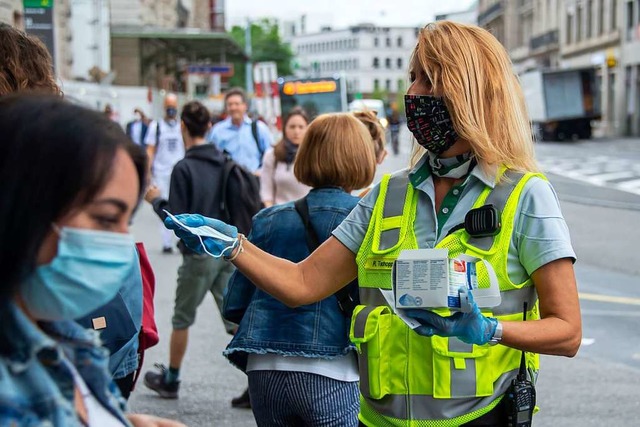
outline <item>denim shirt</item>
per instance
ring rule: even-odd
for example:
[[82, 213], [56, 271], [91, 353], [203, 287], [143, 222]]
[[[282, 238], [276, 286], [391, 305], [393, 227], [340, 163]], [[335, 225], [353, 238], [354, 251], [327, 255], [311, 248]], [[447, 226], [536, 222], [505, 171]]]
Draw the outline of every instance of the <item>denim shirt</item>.
[[[255, 140], [252, 130], [252, 120], [247, 115], [240, 126], [234, 125], [230, 116], [215, 125], [211, 130], [207, 138], [208, 141], [216, 145], [220, 151], [226, 151], [235, 162], [254, 172], [260, 168], [262, 164], [261, 158], [267, 150], [273, 144], [273, 139], [267, 126], [261, 121], [257, 120], [257, 131], [258, 141]], [[260, 146], [258, 149], [258, 142]]]
[[81, 426], [74, 405], [74, 382], [72, 374], [67, 365], [71, 362], [90, 389], [97, 400], [126, 426], [130, 426], [123, 413], [125, 403], [120, 394], [108, 371], [108, 351], [101, 347], [97, 333], [82, 328], [73, 321], [40, 322], [38, 328], [11, 302], [4, 310], [8, 310], [3, 315], [2, 338], [7, 340], [11, 349], [8, 353], [0, 355], [0, 426], [18, 425], [23, 426]]
[[[236, 271], [229, 282], [223, 308], [225, 318], [240, 325], [238, 330], [223, 354], [235, 365], [245, 371], [248, 353], [263, 354], [267, 353], [328, 359], [347, 354], [353, 347], [348, 338], [349, 320], [341, 311], [334, 294], [316, 303], [294, 308], [290, 308], [256, 287], [242, 274]], [[264, 209], [254, 217], [250, 241], [257, 246], [270, 254], [296, 262], [304, 260], [310, 253], [307, 246], [305, 228], [292, 202]], [[332, 232], [357, 204], [359, 199], [337, 188], [312, 189], [307, 197], [311, 222], [321, 242], [330, 237]], [[357, 300], [357, 282], [350, 285], [353, 298]]]

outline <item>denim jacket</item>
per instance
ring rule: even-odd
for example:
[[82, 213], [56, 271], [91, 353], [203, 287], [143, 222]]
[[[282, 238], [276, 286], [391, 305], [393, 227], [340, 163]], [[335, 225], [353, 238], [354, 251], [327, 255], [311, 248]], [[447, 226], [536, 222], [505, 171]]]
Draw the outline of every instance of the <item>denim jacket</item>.
[[[223, 308], [225, 318], [240, 325], [237, 332], [223, 354], [235, 365], [245, 371], [248, 353], [264, 354], [269, 353], [317, 358], [332, 358], [346, 354], [354, 348], [348, 339], [349, 320], [340, 310], [336, 297], [332, 295], [319, 302], [295, 308], [290, 308], [256, 287], [243, 275], [236, 271], [229, 282]], [[292, 202], [264, 209], [255, 216], [249, 238], [252, 243], [271, 254], [295, 262], [301, 261], [309, 255], [304, 225]], [[332, 232], [357, 204], [359, 199], [338, 188], [321, 188], [311, 190], [307, 197], [311, 222], [321, 242], [329, 238]], [[357, 298], [357, 286], [355, 282], [350, 285], [353, 299]]]
[[82, 328], [73, 321], [47, 322], [40, 322], [38, 328], [12, 302], [2, 308], [8, 312], [3, 313], [2, 338], [8, 340], [9, 351], [0, 355], [0, 426], [80, 426], [74, 405], [74, 379], [66, 363], [72, 363], [97, 400], [126, 426], [130, 425], [122, 413], [125, 403], [120, 394], [108, 371], [108, 350], [101, 348], [97, 333]]

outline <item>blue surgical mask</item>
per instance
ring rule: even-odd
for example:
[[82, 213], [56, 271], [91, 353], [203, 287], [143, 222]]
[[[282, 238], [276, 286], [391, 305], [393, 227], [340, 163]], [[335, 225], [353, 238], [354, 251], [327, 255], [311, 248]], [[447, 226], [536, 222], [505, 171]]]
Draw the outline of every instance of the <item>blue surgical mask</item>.
[[53, 320], [74, 319], [84, 316], [113, 299], [136, 263], [135, 243], [132, 236], [127, 234], [65, 227], [59, 233], [58, 252], [51, 263], [37, 267], [33, 274], [23, 283], [20, 290], [23, 301], [29, 313], [38, 320]]

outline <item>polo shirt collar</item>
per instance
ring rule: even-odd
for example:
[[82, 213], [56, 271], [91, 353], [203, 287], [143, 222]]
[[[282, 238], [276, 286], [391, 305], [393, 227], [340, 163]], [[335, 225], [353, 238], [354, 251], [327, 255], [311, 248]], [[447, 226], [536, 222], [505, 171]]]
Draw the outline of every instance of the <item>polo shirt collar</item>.
[[[229, 128], [236, 127], [233, 123], [231, 117], [227, 117], [229, 118], [225, 119], [227, 122], [227, 127]], [[245, 115], [243, 119], [243, 124], [249, 124], [249, 126], [252, 122], [251, 117], [250, 119], [248, 115]]]
[[[409, 173], [409, 179], [414, 188], [418, 189], [431, 175], [431, 168], [428, 161], [427, 153], [425, 153], [411, 170]], [[493, 189], [495, 187], [497, 172], [486, 173], [480, 165], [476, 165], [470, 173], [468, 178], [465, 180], [467, 184], [470, 179], [477, 179], [487, 186]]]

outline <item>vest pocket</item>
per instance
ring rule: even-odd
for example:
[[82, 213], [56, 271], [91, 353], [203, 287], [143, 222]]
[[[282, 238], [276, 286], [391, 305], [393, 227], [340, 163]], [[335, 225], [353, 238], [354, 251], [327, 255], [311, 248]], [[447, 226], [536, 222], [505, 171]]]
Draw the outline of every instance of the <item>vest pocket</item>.
[[494, 366], [489, 363], [490, 359], [488, 355], [491, 349], [488, 345], [480, 346], [465, 343], [454, 337], [449, 338], [437, 336], [432, 336], [433, 358], [433, 397], [438, 398], [460, 398], [493, 396]]
[[390, 393], [390, 367], [391, 350], [387, 344], [391, 341], [390, 333], [392, 320], [394, 316], [388, 306], [366, 306], [360, 305], [355, 308], [349, 337], [358, 349], [359, 356], [360, 384], [361, 393], [366, 397], [374, 399], [380, 399]]

